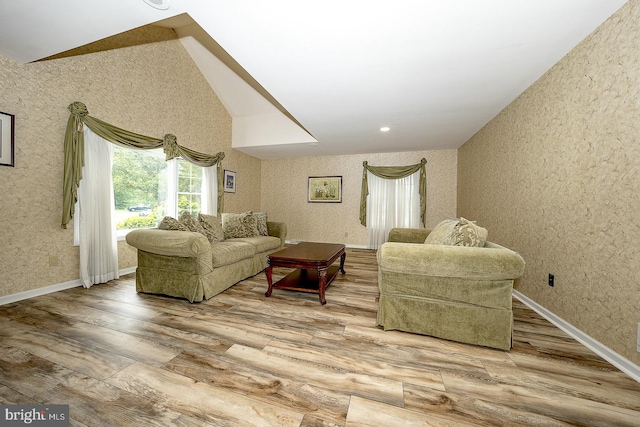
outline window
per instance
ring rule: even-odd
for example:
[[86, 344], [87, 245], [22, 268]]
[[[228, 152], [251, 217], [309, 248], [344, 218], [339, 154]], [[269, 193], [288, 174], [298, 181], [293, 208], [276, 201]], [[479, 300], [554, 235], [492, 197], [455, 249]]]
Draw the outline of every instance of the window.
[[[115, 225], [117, 238], [122, 239], [131, 229], [156, 227], [165, 215], [177, 218], [185, 211], [195, 216], [201, 211], [205, 213], [215, 213], [217, 209], [217, 166], [203, 168], [178, 158], [166, 162], [163, 149], [151, 150], [138, 150], [121, 147], [113, 144], [113, 162], [110, 175], [113, 185], [113, 221]], [[77, 216], [74, 225], [74, 245], [80, 245], [80, 220]], [[108, 143], [85, 128], [85, 142], [90, 135]], [[77, 202], [75, 212], [79, 212], [79, 206]], [[109, 172], [101, 179], [108, 179]]]
[[177, 218], [185, 211], [194, 216], [201, 211], [203, 168], [199, 167], [181, 159], [166, 161], [162, 150], [137, 150], [115, 146], [112, 174], [114, 188], [115, 220], [118, 237], [122, 237], [131, 229], [156, 227], [165, 215]]
[[420, 208], [419, 181], [420, 171], [404, 178], [394, 179], [386, 179], [375, 176], [371, 172], [367, 172], [369, 191], [367, 198], [367, 228], [369, 240], [369, 249], [378, 249], [380, 245], [387, 241], [389, 232], [393, 227], [417, 228], [420, 224]]
[[162, 204], [167, 197], [162, 197], [162, 193], [166, 193], [166, 184], [160, 184], [167, 179], [167, 165], [161, 150], [135, 150], [114, 146], [114, 154], [112, 170], [112, 176], [114, 191], [115, 217], [116, 228], [119, 236], [127, 234], [120, 231], [138, 228], [146, 228], [155, 227], [157, 223], [156, 219], [162, 214]]
[[196, 216], [201, 211], [202, 189], [202, 183], [203, 175], [202, 168], [180, 159], [177, 163], [177, 177], [178, 181], [177, 196], [178, 218], [184, 211], [189, 212], [192, 216]]

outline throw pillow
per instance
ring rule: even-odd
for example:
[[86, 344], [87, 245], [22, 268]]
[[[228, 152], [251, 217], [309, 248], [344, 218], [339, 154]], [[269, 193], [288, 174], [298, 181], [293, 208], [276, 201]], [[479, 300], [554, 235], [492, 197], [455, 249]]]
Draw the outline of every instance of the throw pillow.
[[426, 244], [449, 245], [453, 245], [453, 231], [459, 222], [459, 219], [447, 219], [442, 221], [434, 227], [430, 233], [427, 237], [424, 242]]
[[222, 225], [225, 239], [249, 237], [254, 237], [259, 235], [255, 218], [253, 217], [252, 212], [237, 213], [231, 213], [223, 214], [223, 220]]
[[255, 217], [257, 224], [257, 228], [260, 236], [268, 236], [267, 219], [267, 213], [265, 212], [254, 212], [253, 215]]
[[456, 246], [483, 247], [488, 236], [488, 230], [475, 224], [475, 221], [470, 221], [461, 217], [460, 221], [453, 231], [453, 244]]
[[189, 231], [193, 232], [197, 232], [207, 236], [204, 229], [200, 223], [189, 213], [186, 211], [183, 212], [179, 218], [179, 222], [186, 226]]
[[165, 216], [162, 220], [158, 226], [158, 229], [166, 230], [189, 231], [187, 227], [176, 219], [169, 216]]
[[224, 240], [224, 234], [220, 220], [218, 217], [204, 214], [200, 213], [198, 216], [198, 220], [202, 226], [205, 232], [205, 234], [211, 243], [220, 242]]

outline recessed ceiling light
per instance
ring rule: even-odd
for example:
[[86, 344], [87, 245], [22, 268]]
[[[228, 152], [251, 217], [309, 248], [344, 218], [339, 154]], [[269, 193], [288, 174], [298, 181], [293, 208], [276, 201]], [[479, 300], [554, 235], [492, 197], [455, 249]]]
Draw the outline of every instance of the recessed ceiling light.
[[390, 131], [390, 127], [384, 126], [386, 127], [381, 127], [379, 130], [382, 132], [386, 132]]
[[169, 8], [170, 7], [169, 0], [143, 0], [145, 3], [154, 8], [161, 10], [165, 10]]

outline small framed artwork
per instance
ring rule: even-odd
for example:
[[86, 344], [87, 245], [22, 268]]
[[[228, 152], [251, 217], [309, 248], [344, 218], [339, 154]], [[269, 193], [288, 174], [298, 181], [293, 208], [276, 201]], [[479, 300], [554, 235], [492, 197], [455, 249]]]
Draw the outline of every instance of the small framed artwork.
[[14, 136], [15, 116], [11, 114], [0, 112], [0, 166], [14, 166], [15, 153], [14, 140]]
[[308, 203], [342, 203], [342, 176], [326, 176], [322, 177], [308, 177]]
[[236, 193], [236, 172], [228, 170], [224, 170], [224, 192], [229, 193]]

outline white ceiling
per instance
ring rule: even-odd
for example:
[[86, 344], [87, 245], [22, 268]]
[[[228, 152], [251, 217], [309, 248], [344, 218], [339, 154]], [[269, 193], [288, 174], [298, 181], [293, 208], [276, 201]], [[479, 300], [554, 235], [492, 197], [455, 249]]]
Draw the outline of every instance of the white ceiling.
[[[175, 30], [234, 118], [234, 147], [261, 158], [347, 154], [457, 148], [468, 139], [627, 1], [623, 0], [388, 0], [315, 1], [281, 0], [262, 1], [148, 0], [170, 6], [165, 11], [152, 8], [143, 0], [112, 1], [104, 0], [0, 0], [0, 55], [25, 63], [40, 59], [125, 31], [186, 13], [189, 26]], [[192, 37], [193, 22], [247, 72], [257, 92], [202, 51], [208, 43]], [[380, 133], [380, 126], [391, 126], [391, 132]], [[293, 128], [283, 132], [284, 120]], [[273, 115], [272, 125], [266, 125], [269, 113]], [[262, 102], [256, 99], [262, 88]]]

